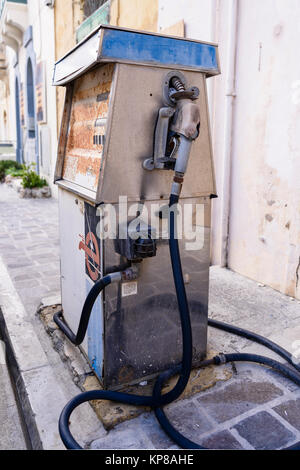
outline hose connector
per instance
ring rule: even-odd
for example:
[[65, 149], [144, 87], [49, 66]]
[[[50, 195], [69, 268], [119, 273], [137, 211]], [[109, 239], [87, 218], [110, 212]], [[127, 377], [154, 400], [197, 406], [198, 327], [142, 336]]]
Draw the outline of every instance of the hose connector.
[[225, 354], [221, 353], [220, 353], [216, 356], [214, 356], [213, 361], [214, 359], [214, 363], [215, 365], [219, 365], [226, 364], [227, 363], [227, 359]]
[[121, 273], [121, 280], [124, 281], [132, 281], [137, 279], [138, 277], [139, 272], [138, 271], [138, 266], [135, 264], [131, 265], [133, 266], [127, 268], [123, 271]]

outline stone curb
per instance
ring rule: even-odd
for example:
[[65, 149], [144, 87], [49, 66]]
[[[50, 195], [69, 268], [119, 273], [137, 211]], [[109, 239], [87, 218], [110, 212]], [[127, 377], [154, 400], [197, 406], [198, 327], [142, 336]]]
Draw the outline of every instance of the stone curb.
[[0, 438], [1, 446], [1, 450], [24, 450], [30, 448], [30, 445], [26, 429], [22, 420], [20, 410], [19, 404], [16, 400], [15, 393], [11, 380], [11, 376], [8, 365], [7, 358], [7, 349], [0, 332], [0, 381], [1, 385], [0, 394], [0, 413], [1, 417], [0, 421], [1, 427], [1, 433]]
[[[35, 450], [43, 449], [52, 450], [64, 450], [58, 431], [58, 421], [60, 413], [64, 406], [76, 393], [73, 388], [74, 384], [67, 390], [62, 386], [55, 372], [55, 368], [51, 365], [35, 331], [33, 325], [30, 321], [23, 305], [14, 287], [5, 265], [0, 256], [0, 326], [7, 350], [8, 363], [15, 386], [20, 408], [30, 447]], [[101, 435], [101, 430], [98, 419], [90, 406], [87, 404], [82, 406], [77, 419], [79, 425], [75, 424], [73, 430], [81, 439], [91, 439], [92, 434]]]

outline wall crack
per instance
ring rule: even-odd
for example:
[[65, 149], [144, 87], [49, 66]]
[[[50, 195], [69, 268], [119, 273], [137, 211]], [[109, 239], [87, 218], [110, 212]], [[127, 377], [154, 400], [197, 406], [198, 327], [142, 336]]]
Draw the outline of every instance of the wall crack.
[[300, 255], [299, 258], [298, 264], [296, 270], [296, 289], [298, 288], [299, 278], [300, 261]]

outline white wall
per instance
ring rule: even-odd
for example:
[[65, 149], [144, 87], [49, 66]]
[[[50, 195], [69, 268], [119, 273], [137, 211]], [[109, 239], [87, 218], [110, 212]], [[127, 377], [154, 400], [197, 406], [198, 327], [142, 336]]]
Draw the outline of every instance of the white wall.
[[[15, 91], [14, 80], [14, 71], [12, 67], [7, 67], [7, 76], [1, 80], [0, 89], [0, 140], [9, 140], [15, 142], [16, 140], [15, 112], [15, 102], [14, 95]], [[14, 59], [14, 53], [11, 49], [7, 48], [6, 53], [6, 64], [10, 64]], [[6, 112], [7, 118], [7, 123], [5, 129], [5, 124], [3, 119], [4, 111]]]
[[300, 96], [295, 93], [299, 90], [300, 64], [298, 58], [300, 3], [296, 0], [263, 0], [240, 0], [238, 40], [237, 71], [233, 153], [229, 249], [228, 263], [231, 268], [239, 272], [291, 295], [296, 295], [296, 272], [298, 267], [300, 254], [300, 161], [299, 157], [300, 143]]
[[36, 62], [45, 61], [46, 97], [46, 113], [47, 119], [45, 123], [39, 125], [39, 139], [40, 153], [43, 152], [43, 165], [40, 166], [40, 172], [41, 176], [45, 176], [51, 186], [52, 194], [57, 198], [57, 188], [53, 183], [53, 177], [56, 159], [57, 141], [56, 104], [56, 93], [55, 89], [52, 85], [52, 79], [53, 67], [55, 60], [54, 16], [54, 9], [46, 6], [44, 0], [28, 0], [29, 24], [33, 24], [33, 38], [34, 48], [36, 55]]
[[212, 12], [215, 11], [216, 5], [216, 0], [159, 0], [158, 29], [163, 29], [183, 19], [185, 22], [185, 34], [187, 38], [200, 39], [210, 41], [212, 36]]
[[[28, 25], [32, 25], [33, 33], [33, 45], [37, 63], [41, 61], [45, 61], [46, 117], [46, 122], [38, 125], [38, 129], [39, 147], [43, 142], [43, 165], [40, 164], [40, 175], [46, 178], [51, 187], [52, 193], [56, 198], [57, 194], [57, 189], [53, 182], [53, 177], [56, 158], [57, 140], [56, 105], [56, 92], [54, 87], [52, 87], [52, 79], [53, 65], [55, 61], [54, 15], [53, 9], [46, 6], [43, 0], [28, 0], [27, 11], [27, 18], [24, 17], [24, 23], [23, 27], [26, 29]], [[13, 67], [15, 53], [10, 48], [6, 48], [9, 54], [10, 111], [11, 131], [11, 135], [15, 137], [15, 71]], [[20, 79], [23, 84], [24, 97], [25, 123], [27, 106], [26, 97], [26, 82], [27, 50], [22, 44], [19, 50], [18, 66], [20, 75]], [[28, 142], [26, 129], [23, 127], [23, 144], [28, 151]], [[31, 150], [34, 155], [34, 147]], [[35, 160], [33, 154], [31, 160]]]
[[[16, 142], [16, 116], [15, 93], [15, 75], [13, 67], [8, 67], [8, 73], [7, 86], [6, 84], [7, 90], [7, 100], [6, 98], [8, 113], [9, 128], [8, 135], [8, 139]], [[6, 50], [7, 64], [11, 63], [14, 59], [15, 55], [12, 49], [7, 48]]]
[[[238, 0], [235, 81], [231, 86], [229, 80], [229, 66], [234, 57], [229, 54], [234, 51], [230, 44], [233, 0], [159, 0], [159, 27], [166, 27], [181, 19], [185, 21], [187, 37], [217, 42], [219, 46], [222, 75], [208, 80], [209, 86], [209, 98], [217, 188], [219, 199], [213, 201], [212, 234], [212, 262], [217, 265], [226, 262], [231, 269], [290, 295], [300, 298], [300, 160], [300, 62], [298, 58], [300, 14], [300, 2], [296, 0]], [[229, 103], [233, 103], [232, 131], [230, 125]], [[236, 92], [236, 97], [228, 96]]]
[[[173, 25], [174, 24], [183, 19], [185, 24], [185, 37], [195, 39], [211, 42], [214, 40], [216, 24], [215, 13], [218, 2], [217, 0], [159, 0], [158, 25], [158, 31]], [[207, 81], [208, 88], [209, 100], [210, 106], [212, 103], [212, 88], [214, 79]]]

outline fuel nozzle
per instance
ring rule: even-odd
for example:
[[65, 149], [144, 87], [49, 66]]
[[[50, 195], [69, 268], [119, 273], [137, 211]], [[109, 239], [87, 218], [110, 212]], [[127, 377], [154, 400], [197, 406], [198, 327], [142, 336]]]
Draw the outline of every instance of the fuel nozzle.
[[179, 142], [178, 148], [176, 154], [176, 160], [174, 169], [175, 173], [173, 181], [171, 193], [177, 196], [180, 196], [181, 188], [183, 183], [184, 175], [187, 169], [192, 143], [198, 137], [200, 128], [200, 115], [199, 108], [194, 101], [198, 96], [199, 92], [195, 93], [196, 87], [186, 90], [184, 83], [179, 79], [181, 78], [175, 76], [171, 80], [170, 99], [176, 102], [176, 110], [170, 126], [170, 131], [178, 136]]
[[170, 129], [171, 131], [183, 136], [190, 140], [194, 140], [199, 136], [200, 122], [200, 114], [198, 105], [194, 102], [198, 97], [199, 91], [196, 87], [186, 90], [184, 85], [178, 77], [173, 77], [171, 81], [172, 86], [169, 92], [170, 99], [176, 104], [176, 111], [171, 122]]
[[198, 105], [195, 102], [199, 95], [199, 90], [196, 86], [187, 89], [185, 75], [179, 71], [170, 71], [165, 78], [163, 88], [163, 97], [165, 106], [159, 110], [155, 131], [154, 140], [154, 148], [153, 157], [143, 160], [143, 169], [150, 171], [155, 169], [164, 170], [175, 170], [174, 184], [172, 188], [177, 196], [179, 196], [184, 175], [186, 171], [192, 143], [199, 136], [200, 122], [200, 114]]

